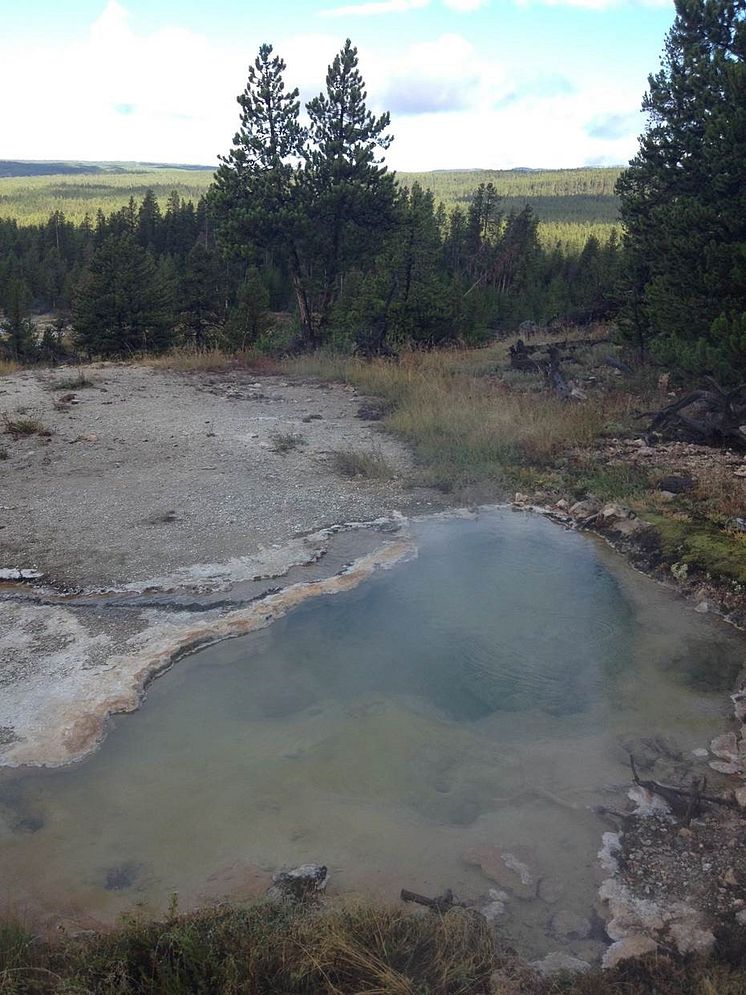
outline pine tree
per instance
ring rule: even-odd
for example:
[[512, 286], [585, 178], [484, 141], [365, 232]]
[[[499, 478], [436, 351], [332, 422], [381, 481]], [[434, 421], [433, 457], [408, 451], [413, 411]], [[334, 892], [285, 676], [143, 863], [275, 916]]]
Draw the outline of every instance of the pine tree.
[[325, 335], [344, 275], [357, 267], [371, 265], [393, 224], [395, 184], [377, 156], [390, 145], [387, 113], [376, 119], [366, 108], [364, 84], [358, 68], [357, 52], [348, 41], [328, 70], [325, 91], [307, 105], [310, 127], [307, 133], [299, 123], [300, 107], [297, 90], [286, 90], [283, 76], [286, 66], [269, 45], [263, 45], [249, 73], [246, 90], [238, 99], [242, 110], [240, 131], [234, 136], [233, 149], [222, 159], [211, 196], [221, 240], [230, 251], [240, 252], [253, 263], [265, 252], [286, 269], [294, 289], [300, 321], [302, 345], [318, 345]]
[[161, 252], [163, 242], [163, 220], [159, 204], [152, 189], [148, 189], [140, 205], [137, 216], [137, 237], [141, 246], [155, 253]]
[[246, 88], [237, 98], [241, 111], [240, 127], [233, 140], [233, 148], [221, 161], [209, 199], [214, 212], [219, 239], [230, 252], [253, 262], [261, 250], [275, 255], [288, 268], [296, 294], [302, 326], [309, 327], [313, 324], [312, 306], [304, 279], [301, 243], [305, 219], [303, 210], [298, 201], [296, 167], [301, 158], [306, 134], [300, 123], [299, 90], [286, 90], [284, 79], [286, 62], [273, 53], [272, 45], [263, 44], [249, 72]]
[[17, 362], [26, 362], [35, 358], [37, 347], [35, 329], [28, 315], [30, 296], [27, 284], [21, 279], [13, 277], [9, 280], [6, 295], [6, 317], [0, 324], [0, 345], [7, 356]]
[[77, 344], [90, 355], [121, 355], [136, 352], [160, 351], [168, 347], [173, 323], [172, 304], [164, 287], [158, 277], [158, 271], [152, 259], [133, 237], [128, 235], [110, 235], [98, 249], [78, 287], [73, 307], [73, 324]]
[[303, 184], [306, 194], [305, 204], [310, 214], [310, 230], [315, 235], [313, 256], [321, 263], [318, 328], [316, 338], [323, 334], [345, 270], [370, 263], [395, 225], [396, 185], [379, 154], [388, 149], [393, 139], [387, 132], [391, 120], [387, 112], [377, 118], [367, 109], [365, 85], [358, 67], [358, 50], [348, 40], [328, 68], [325, 90], [307, 104], [310, 125]]
[[239, 288], [236, 301], [231, 309], [225, 325], [224, 333], [226, 341], [232, 348], [243, 350], [256, 342], [259, 337], [271, 327], [271, 320], [269, 314], [269, 293], [258, 270], [253, 267], [248, 270], [245, 280]]
[[204, 349], [215, 337], [225, 317], [223, 305], [225, 298], [225, 290], [223, 286], [223, 272], [217, 257], [198, 242], [188, 256], [180, 290], [180, 326], [186, 336], [198, 350]]
[[739, 336], [722, 335], [723, 327], [737, 327], [746, 305], [746, 0], [676, 0], [677, 17], [667, 38], [660, 72], [649, 77], [649, 89], [642, 106], [650, 119], [638, 153], [618, 183], [626, 232], [627, 271], [635, 277], [627, 284], [624, 321], [641, 348], [650, 339], [657, 354], [691, 372], [704, 370], [730, 380], [746, 371], [746, 355]]

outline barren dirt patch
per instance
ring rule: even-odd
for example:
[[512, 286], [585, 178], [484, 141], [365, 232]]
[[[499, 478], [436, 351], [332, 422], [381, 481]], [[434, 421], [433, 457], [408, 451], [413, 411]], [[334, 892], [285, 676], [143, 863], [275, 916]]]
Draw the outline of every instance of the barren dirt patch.
[[[426, 510], [436, 500], [431, 492], [409, 488], [412, 463], [405, 449], [380, 431], [378, 424], [355, 417], [364, 400], [348, 387], [257, 376], [243, 371], [186, 374], [163, 372], [139, 366], [104, 364], [81, 371], [90, 384], [79, 388], [69, 371], [26, 372], [0, 379], [0, 417], [37, 422], [43, 434], [3, 434], [0, 440], [7, 456], [0, 464], [0, 568], [35, 569], [54, 585], [86, 590], [173, 581], [177, 586], [195, 577], [194, 565], [224, 563], [333, 524], [374, 519], [398, 511]], [[335, 452], [375, 454], [390, 471], [389, 478], [344, 478], [336, 469]]]

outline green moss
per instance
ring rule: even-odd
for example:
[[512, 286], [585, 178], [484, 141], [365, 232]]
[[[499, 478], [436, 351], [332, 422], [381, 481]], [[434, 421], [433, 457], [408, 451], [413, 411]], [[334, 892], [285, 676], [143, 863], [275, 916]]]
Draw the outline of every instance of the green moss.
[[628, 500], [641, 495], [651, 487], [649, 475], [645, 469], [632, 464], [624, 464], [620, 463], [586, 468], [573, 474], [570, 479], [570, 488], [579, 499], [590, 493], [602, 500]]
[[666, 559], [672, 563], [684, 563], [690, 568], [706, 573], [715, 578], [723, 578], [746, 585], [746, 542], [738, 536], [724, 530], [711, 521], [694, 519], [680, 520], [671, 518], [663, 514], [642, 509], [641, 514], [656, 526], [660, 534], [662, 547]]

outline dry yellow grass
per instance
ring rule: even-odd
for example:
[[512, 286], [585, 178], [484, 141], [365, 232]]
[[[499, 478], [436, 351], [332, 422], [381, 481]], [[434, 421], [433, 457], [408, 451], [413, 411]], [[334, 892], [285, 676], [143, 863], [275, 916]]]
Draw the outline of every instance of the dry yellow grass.
[[385, 360], [367, 361], [322, 353], [285, 361], [282, 368], [288, 373], [349, 382], [364, 392], [385, 398], [391, 409], [385, 425], [412, 446], [419, 459], [425, 481], [448, 491], [483, 482], [496, 483], [513, 481], [516, 470], [546, 466], [563, 450], [591, 445], [611, 422], [623, 421], [630, 413], [632, 399], [620, 391], [603, 393], [582, 403], [565, 402], [547, 393], [509, 384], [491, 374], [504, 363], [509, 343], [501, 343], [488, 349], [424, 353], [406, 353], [396, 362]]
[[736, 477], [730, 467], [718, 466], [709, 467], [706, 473], [700, 477], [696, 490], [696, 496], [709, 510], [712, 515], [728, 519], [743, 516], [746, 509], [746, 478]]
[[218, 348], [202, 350], [186, 347], [174, 349], [161, 355], [143, 357], [139, 362], [144, 365], [158, 369], [186, 372], [205, 371], [216, 371], [220, 370], [251, 367], [261, 363], [261, 358], [255, 353], [250, 351], [242, 352], [228, 352]]
[[13, 374], [21, 369], [20, 364], [19, 364], [12, 360], [0, 358], [0, 376], [5, 376]]
[[501, 951], [488, 924], [474, 912], [456, 909], [441, 915], [417, 915], [403, 909], [337, 902], [320, 905], [263, 902], [240, 909], [222, 905], [185, 916], [170, 914], [162, 923], [126, 918], [116, 930], [70, 938], [58, 935], [46, 941], [12, 920], [0, 921], [0, 994], [9, 995], [70, 995], [74, 992], [107, 995], [192, 995], [196, 992], [248, 995], [267, 992], [288, 995], [521, 995], [718, 995], [742, 995], [744, 990], [743, 929], [718, 947], [719, 960], [674, 960], [662, 955], [624, 962], [613, 970], [541, 978], [514, 954]]

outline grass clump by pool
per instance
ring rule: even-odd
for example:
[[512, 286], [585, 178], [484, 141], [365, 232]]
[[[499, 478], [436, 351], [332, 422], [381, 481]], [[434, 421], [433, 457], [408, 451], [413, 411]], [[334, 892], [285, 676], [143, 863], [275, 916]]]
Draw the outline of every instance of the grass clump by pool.
[[500, 952], [487, 922], [467, 910], [456, 909], [443, 914], [415, 914], [403, 909], [357, 905], [307, 905], [261, 902], [244, 909], [224, 907], [159, 922], [131, 920], [111, 932], [43, 941], [10, 920], [0, 925], [0, 994], [5, 995], [148, 995], [209, 995], [429, 995], [651, 995], [740, 995], [746, 988], [743, 934], [721, 938], [717, 959], [680, 962], [661, 956], [625, 962], [610, 971], [542, 978], [509, 952]]
[[364, 393], [382, 397], [387, 403], [386, 428], [411, 446], [418, 460], [420, 481], [451, 494], [482, 484], [496, 491], [519, 484], [527, 469], [549, 466], [567, 448], [589, 446], [603, 433], [609, 422], [617, 422], [629, 413], [630, 397], [621, 391], [604, 392], [582, 404], [569, 404], [546, 392], [514, 388], [495, 378], [495, 371], [506, 363], [510, 341], [477, 350], [449, 350], [403, 353], [398, 360], [367, 360], [324, 352], [283, 361], [282, 368], [285, 373], [347, 382]]

